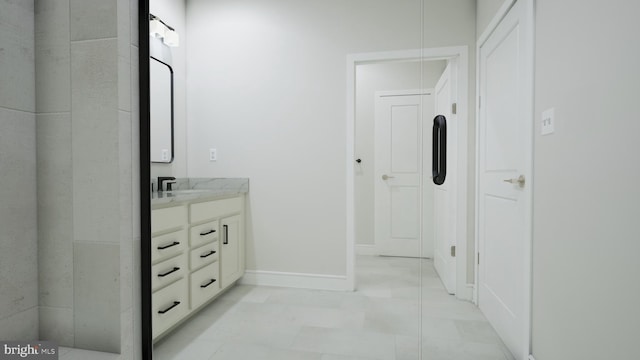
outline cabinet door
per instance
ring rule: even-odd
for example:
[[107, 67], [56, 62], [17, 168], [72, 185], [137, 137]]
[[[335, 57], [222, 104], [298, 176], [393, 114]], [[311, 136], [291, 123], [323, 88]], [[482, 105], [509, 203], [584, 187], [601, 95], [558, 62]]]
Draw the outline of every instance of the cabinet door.
[[213, 263], [206, 266], [199, 270], [192, 273], [190, 277], [191, 279], [191, 287], [190, 291], [191, 299], [191, 309], [195, 309], [197, 308], [215, 296], [220, 291], [219, 268], [217, 263]]
[[223, 288], [231, 284], [243, 275], [244, 271], [244, 230], [242, 217], [239, 215], [228, 217], [220, 220], [221, 228], [221, 236], [222, 242], [219, 244], [221, 253], [220, 259], [221, 273], [221, 284]]
[[154, 339], [179, 321], [189, 313], [189, 306], [188, 301], [189, 297], [188, 278], [183, 278], [164, 288], [152, 294], [152, 312], [153, 322], [152, 331]]

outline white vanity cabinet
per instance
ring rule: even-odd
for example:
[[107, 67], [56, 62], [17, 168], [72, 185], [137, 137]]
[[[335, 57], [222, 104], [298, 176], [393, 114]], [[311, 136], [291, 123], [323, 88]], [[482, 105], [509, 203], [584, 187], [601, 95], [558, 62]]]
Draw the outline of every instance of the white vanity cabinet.
[[188, 247], [187, 223], [188, 215], [188, 208], [184, 205], [152, 210], [152, 232], [151, 247], [152, 275], [151, 284], [152, 288], [153, 336], [157, 336], [172, 326], [189, 313], [188, 282], [188, 261], [186, 251]]
[[236, 196], [218, 199], [201, 199], [165, 204], [154, 207], [152, 211], [152, 270], [153, 336], [155, 340], [210, 301], [244, 275], [245, 264], [244, 235], [244, 193]]

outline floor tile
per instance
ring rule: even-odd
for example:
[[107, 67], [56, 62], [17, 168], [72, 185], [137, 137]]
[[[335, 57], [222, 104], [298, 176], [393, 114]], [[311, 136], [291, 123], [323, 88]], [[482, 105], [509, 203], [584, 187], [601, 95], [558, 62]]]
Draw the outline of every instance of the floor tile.
[[64, 354], [59, 356], [59, 360], [89, 360], [87, 359], [96, 360], [118, 360], [119, 356], [118, 354], [85, 350], [79, 349], [74, 348]]
[[503, 351], [500, 345], [495, 344], [468, 343], [460, 341], [433, 339], [423, 339], [422, 350], [422, 360], [510, 360]]
[[468, 321], [456, 320], [455, 324], [461, 336], [461, 339], [466, 342], [483, 343], [495, 344], [501, 342], [495, 331], [487, 321]]
[[321, 360], [376, 360], [372, 358], [359, 357], [330, 354], [326, 354], [322, 355]]
[[303, 326], [332, 328], [355, 329], [361, 329], [365, 320], [365, 314], [364, 310], [349, 310], [337, 308], [314, 307], [308, 306], [292, 306], [286, 309], [286, 317], [293, 322]]
[[209, 359], [224, 345], [221, 343], [197, 340], [190, 342], [187, 346], [165, 347], [154, 349], [154, 360], [182, 360]]
[[345, 294], [341, 292], [316, 290], [306, 290], [282, 288], [274, 288], [267, 302], [272, 303], [295, 305], [305, 305], [317, 307], [321, 307], [334, 308], [339, 306], [343, 301], [345, 297]]
[[263, 360], [269, 360], [269, 353], [271, 349], [269, 346], [257, 345], [232, 342], [227, 342], [208, 360], [235, 360], [240, 359]]
[[395, 337], [395, 344], [396, 360], [420, 360], [419, 357], [420, 342], [419, 337], [415, 336], [404, 336], [400, 335]]
[[73, 348], [63, 346], [59, 346], [58, 353], [59, 357], [61, 357], [66, 354], [73, 350]]
[[232, 342], [226, 344], [215, 353], [209, 360], [237, 360], [241, 359], [262, 360], [321, 360], [322, 355], [318, 353], [299, 351], [284, 349], [279, 349], [264, 345], [239, 343]]
[[437, 339], [461, 340], [461, 335], [458, 327], [457, 321], [449, 319], [423, 317], [422, 326], [422, 337], [426, 338]]
[[513, 360], [508, 351], [480, 311], [476, 306], [447, 294], [433, 267], [433, 261], [392, 257], [359, 256], [357, 260], [357, 290], [353, 292], [340, 292], [241, 285], [232, 288], [156, 345], [157, 358], [163, 359], [200, 358], [210, 360], [240, 359], [263, 360], [438, 360]]
[[373, 332], [369, 332], [364, 330], [348, 330], [305, 327], [301, 331], [294, 343], [293, 348], [299, 350], [329, 354], [362, 357], [374, 359], [395, 359], [395, 338], [387, 334]]

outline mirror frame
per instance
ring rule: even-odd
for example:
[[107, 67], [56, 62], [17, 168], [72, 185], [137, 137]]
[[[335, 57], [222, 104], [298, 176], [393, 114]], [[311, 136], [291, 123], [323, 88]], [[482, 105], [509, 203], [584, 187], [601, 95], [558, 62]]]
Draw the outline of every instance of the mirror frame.
[[[149, 58], [154, 60], [160, 64], [165, 66], [169, 69], [170, 75], [170, 106], [171, 110], [170, 117], [170, 127], [171, 147], [171, 151], [170, 158], [165, 161], [153, 161], [153, 155], [150, 154], [151, 160], [149, 160], [153, 163], [168, 164], [172, 163], [175, 157], [175, 141], [174, 139], [175, 135], [174, 124], [175, 120], [174, 107], [174, 72], [172, 66], [161, 60], [153, 56], [149, 56]], [[151, 95], [149, 99], [150, 103], [149, 113], [150, 119], [150, 127], [153, 120], [151, 112], [152, 111], [151, 104]], [[151, 60], [149, 63], [149, 81], [152, 81], [151, 74]], [[152, 139], [151, 128], [149, 134], [151, 142]], [[149, 84], [149, 93], [151, 90]]]

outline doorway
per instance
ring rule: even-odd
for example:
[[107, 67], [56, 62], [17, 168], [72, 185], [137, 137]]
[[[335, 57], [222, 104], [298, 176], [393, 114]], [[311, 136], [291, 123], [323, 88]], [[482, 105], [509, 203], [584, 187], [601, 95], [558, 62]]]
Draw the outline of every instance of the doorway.
[[[357, 113], [356, 104], [356, 73], [359, 67], [364, 65], [406, 62], [418, 62], [422, 68], [422, 77], [428, 71], [426, 67], [422, 66], [423, 62], [440, 62], [441, 67], [434, 75], [437, 82], [447, 63], [453, 68], [456, 75], [452, 77], [450, 83], [454, 85], [455, 116], [466, 121], [459, 121], [459, 126], [449, 134], [457, 140], [459, 151], [452, 151], [455, 160], [454, 171], [458, 173], [459, 179], [466, 179], [467, 149], [467, 91], [456, 91], [468, 88], [467, 69], [468, 63], [466, 47], [450, 47], [399, 51], [394, 52], [355, 54], [348, 56], [347, 123], [348, 127], [347, 136], [348, 145], [347, 154], [347, 192], [347, 281], [352, 289], [356, 288], [355, 273], [355, 254], [380, 254], [372, 239], [376, 238], [372, 231], [368, 234], [356, 233], [356, 221], [361, 221], [361, 203], [356, 210], [356, 195], [361, 199], [363, 194], [355, 194], [362, 189], [356, 188], [356, 176], [362, 176], [367, 171], [366, 166], [373, 164], [374, 159], [365, 159], [356, 153], [356, 119]], [[451, 185], [456, 196], [454, 197], [455, 209], [450, 220], [451, 230], [447, 237], [449, 251], [447, 251], [448, 262], [439, 272], [445, 283], [449, 282], [448, 292], [455, 293], [458, 298], [470, 300], [472, 293], [471, 288], [467, 285], [466, 270], [467, 266], [466, 257], [467, 240], [466, 235], [466, 182], [461, 181]], [[420, 215], [418, 236], [422, 241], [424, 216], [434, 216], [420, 208], [418, 212]], [[431, 163], [430, 157], [421, 167], [428, 171]], [[421, 250], [414, 256], [421, 257], [432, 254]], [[426, 126], [427, 134], [431, 134], [431, 118]], [[382, 174], [375, 173], [373, 180], [382, 180]], [[356, 243], [356, 236], [360, 239], [368, 238], [368, 241]], [[431, 181], [426, 172], [423, 180]], [[425, 195], [426, 191], [420, 191], [420, 196]], [[463, 260], [455, 262], [455, 256]]]
[[[357, 163], [362, 168], [374, 166], [374, 174], [368, 178], [363, 174], [359, 185], [365, 185], [367, 180], [374, 183], [374, 215], [373, 224], [360, 223], [358, 229], [361, 234], [364, 226], [373, 225], [375, 254], [383, 256], [418, 257], [433, 258], [434, 240], [434, 217], [433, 184], [429, 181], [430, 145], [430, 122], [435, 114], [434, 89], [404, 90], [380, 91], [375, 93], [374, 140], [374, 156], [365, 163]], [[359, 159], [366, 149], [359, 145], [364, 139], [356, 133]], [[362, 205], [363, 196], [356, 200], [357, 205]], [[358, 236], [359, 243], [366, 239]], [[360, 113], [357, 117], [364, 120]]]

